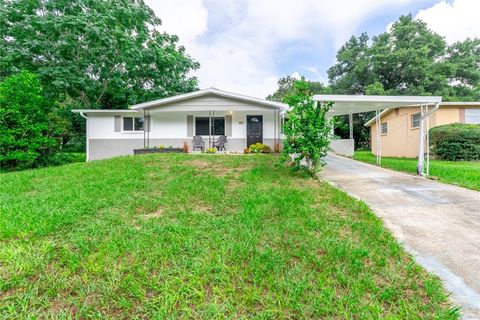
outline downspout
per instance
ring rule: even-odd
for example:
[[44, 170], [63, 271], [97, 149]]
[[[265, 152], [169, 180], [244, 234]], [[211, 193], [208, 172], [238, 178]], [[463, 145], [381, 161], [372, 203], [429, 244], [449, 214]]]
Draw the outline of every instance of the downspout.
[[89, 138], [88, 131], [89, 133], [88, 126], [88, 119], [86, 115], [82, 112], [80, 112], [79, 115], [85, 119], [86, 119], [86, 162], [90, 161], [89, 160]]

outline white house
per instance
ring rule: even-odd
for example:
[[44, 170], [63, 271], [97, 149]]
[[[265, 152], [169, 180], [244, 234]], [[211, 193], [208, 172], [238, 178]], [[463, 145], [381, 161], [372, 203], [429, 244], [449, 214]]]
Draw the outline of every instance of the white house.
[[211, 88], [189, 93], [152, 101], [131, 106], [128, 110], [103, 110], [85, 109], [72, 111], [80, 114], [87, 119], [86, 128], [87, 161], [108, 158], [116, 156], [133, 154], [134, 149], [163, 146], [182, 147], [186, 141], [191, 149], [193, 136], [202, 136], [206, 147], [211, 147], [221, 134], [227, 137], [226, 151], [241, 151], [253, 143], [260, 142], [268, 145], [272, 148], [281, 141], [281, 118], [288, 109], [288, 105], [272, 101], [242, 95]]

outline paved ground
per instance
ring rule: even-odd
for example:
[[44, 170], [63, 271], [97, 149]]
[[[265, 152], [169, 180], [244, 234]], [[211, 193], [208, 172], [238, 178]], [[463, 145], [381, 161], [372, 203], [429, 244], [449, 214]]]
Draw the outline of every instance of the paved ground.
[[326, 167], [321, 172], [321, 177], [367, 203], [384, 222], [394, 235], [416, 259], [422, 265], [439, 276], [444, 281], [446, 289], [451, 292], [454, 303], [461, 305], [464, 319], [480, 319], [480, 192], [470, 190], [445, 184], [415, 176], [385, 169], [335, 155], [328, 155]]

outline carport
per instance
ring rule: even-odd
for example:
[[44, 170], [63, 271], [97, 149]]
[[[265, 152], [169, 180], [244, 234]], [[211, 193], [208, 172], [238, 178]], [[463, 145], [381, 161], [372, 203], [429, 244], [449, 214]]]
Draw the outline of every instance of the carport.
[[313, 99], [319, 102], [334, 102], [333, 107], [329, 110], [328, 115], [333, 118], [334, 116], [349, 115], [350, 137], [352, 140], [352, 114], [376, 111], [376, 122], [377, 164], [381, 166], [381, 146], [380, 113], [384, 110], [392, 108], [407, 107], [416, 107], [420, 106], [421, 114], [419, 132], [419, 142], [417, 172], [418, 175], [429, 175], [429, 134], [428, 119], [439, 107], [442, 97], [436, 96], [375, 96], [353, 95], [315, 95]]

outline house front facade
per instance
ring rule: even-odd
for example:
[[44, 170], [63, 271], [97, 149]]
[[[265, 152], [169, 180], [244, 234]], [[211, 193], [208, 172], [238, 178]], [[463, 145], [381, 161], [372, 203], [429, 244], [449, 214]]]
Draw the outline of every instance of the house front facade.
[[255, 98], [211, 88], [190, 93], [148, 102], [132, 106], [127, 110], [72, 110], [86, 118], [86, 129], [87, 161], [110, 158], [117, 156], [133, 154], [135, 149], [159, 147], [169, 147], [180, 148], [186, 143], [191, 151], [193, 147], [192, 142], [194, 136], [201, 136], [205, 144], [205, 148], [212, 147], [220, 136], [227, 136], [226, 151], [241, 152], [247, 147], [258, 142], [266, 144], [273, 148], [282, 141], [281, 126], [281, 120], [288, 109], [288, 105], [272, 101]]
[[[419, 138], [420, 107], [415, 107], [410, 106], [384, 110], [380, 115], [381, 145], [381, 152], [382, 156], [391, 157], [403, 157], [414, 158], [418, 156]], [[428, 124], [428, 128], [448, 124], [457, 123], [480, 124], [480, 102], [442, 102], [437, 110], [429, 117]], [[377, 137], [377, 128], [375, 118], [364, 124], [370, 127], [371, 147], [372, 153], [377, 155], [377, 145], [376, 141]]]

